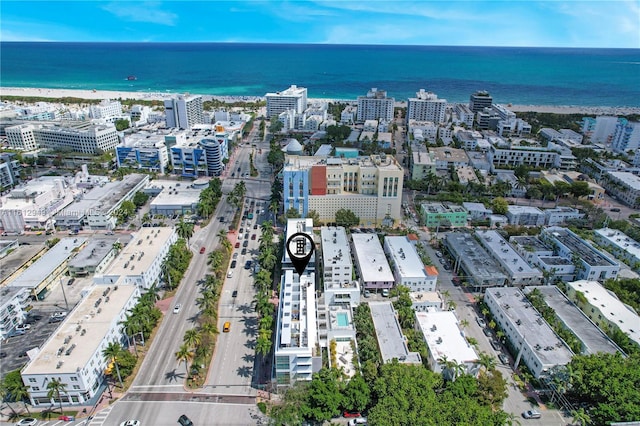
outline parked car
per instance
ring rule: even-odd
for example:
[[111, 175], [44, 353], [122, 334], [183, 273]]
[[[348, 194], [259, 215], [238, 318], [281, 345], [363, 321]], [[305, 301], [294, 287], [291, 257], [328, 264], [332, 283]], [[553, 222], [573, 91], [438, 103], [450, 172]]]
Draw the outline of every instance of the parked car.
[[233, 259], [237, 259], [238, 255], [238, 252], [234, 252], [232, 258]]
[[18, 426], [33, 426], [37, 425], [38, 421], [37, 419], [33, 418], [23, 418], [17, 423], [15, 424]]
[[26, 331], [30, 329], [31, 327], [31, 325], [27, 323], [23, 323], [25, 324], [20, 324], [16, 326], [15, 330], [18, 331]]
[[256, 234], [252, 234], [251, 239], [252, 240], [256, 240]]
[[528, 410], [522, 413], [522, 417], [526, 419], [540, 419], [541, 417], [541, 413], [536, 410]]
[[343, 413], [343, 417], [348, 418], [357, 418], [362, 417], [360, 412], [354, 411], [344, 411]]
[[491, 330], [488, 328], [483, 328], [483, 333], [488, 337], [492, 336], [491, 335]]
[[498, 351], [502, 350], [500, 343], [495, 340], [491, 340], [490, 343], [494, 350]]
[[183, 414], [179, 417], [178, 422], [181, 426], [193, 426], [193, 422], [185, 415]]
[[76, 279], [72, 277], [72, 279], [71, 277], [67, 283], [68, 286], [69, 284], [69, 286], [74, 284], [75, 280]]
[[364, 292], [364, 296], [365, 298], [369, 298], [371, 293], [370, 292], [370, 291], [365, 289]]
[[509, 358], [505, 355], [501, 353], [498, 355], [499, 361], [506, 365], [509, 365]]
[[475, 319], [477, 320], [476, 321], [480, 327], [485, 328], [487, 325], [484, 319], [479, 317]]
[[390, 294], [388, 289], [383, 289], [381, 293], [382, 296], [385, 297], [389, 297], [389, 293]]
[[247, 251], [246, 247], [245, 249], [244, 247], [241, 252], [241, 255], [246, 255]]
[[236, 242], [235, 244], [235, 248], [239, 248], [240, 246], [240, 242]]
[[361, 417], [359, 418], [354, 418], [349, 420], [348, 425], [349, 426], [354, 426], [361, 425], [366, 426], [367, 424], [367, 420], [365, 417]]

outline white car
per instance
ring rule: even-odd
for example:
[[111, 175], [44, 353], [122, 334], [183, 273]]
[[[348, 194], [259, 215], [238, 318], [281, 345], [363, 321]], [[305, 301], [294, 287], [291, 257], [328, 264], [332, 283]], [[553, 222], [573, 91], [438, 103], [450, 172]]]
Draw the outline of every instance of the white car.
[[175, 314], [179, 313], [181, 308], [181, 304], [177, 304], [174, 306], [173, 313]]
[[16, 425], [21, 426], [33, 426], [37, 425], [38, 421], [37, 419], [33, 418], [23, 418], [17, 423], [16, 424]]
[[483, 319], [479, 317], [476, 320], [479, 326], [483, 328], [485, 328], [487, 325], [484, 319]]
[[389, 297], [389, 290], [387, 289], [383, 289], [381, 293], [382, 297]]
[[30, 329], [31, 327], [31, 325], [29, 324], [20, 324], [16, 326], [16, 331], [26, 331]]
[[126, 421], [121, 423], [120, 426], [140, 426], [140, 421], [136, 420], [128, 420]]

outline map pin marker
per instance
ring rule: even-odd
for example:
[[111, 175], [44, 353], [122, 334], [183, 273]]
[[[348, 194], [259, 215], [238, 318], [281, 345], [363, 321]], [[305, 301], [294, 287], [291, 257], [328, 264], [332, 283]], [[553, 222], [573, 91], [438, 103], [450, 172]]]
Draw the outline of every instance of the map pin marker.
[[305, 233], [299, 232], [290, 236], [286, 243], [286, 249], [292, 264], [293, 264], [300, 277], [304, 271], [314, 251], [314, 243], [311, 237]]

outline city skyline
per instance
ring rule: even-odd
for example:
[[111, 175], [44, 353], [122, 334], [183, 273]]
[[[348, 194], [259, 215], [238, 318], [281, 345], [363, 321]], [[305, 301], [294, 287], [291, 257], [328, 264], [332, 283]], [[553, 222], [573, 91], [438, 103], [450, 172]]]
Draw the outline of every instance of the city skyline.
[[426, 2], [406, 1], [397, 2], [385, 1], [359, 2], [317, 1], [191, 1], [147, 2], [91, 1], [4, 1], [2, 7], [0, 38], [5, 41], [161, 42], [301, 43], [332, 44], [556, 47], [640, 48], [640, 3], [635, 0], [607, 1], [511, 1], [430, 1]]

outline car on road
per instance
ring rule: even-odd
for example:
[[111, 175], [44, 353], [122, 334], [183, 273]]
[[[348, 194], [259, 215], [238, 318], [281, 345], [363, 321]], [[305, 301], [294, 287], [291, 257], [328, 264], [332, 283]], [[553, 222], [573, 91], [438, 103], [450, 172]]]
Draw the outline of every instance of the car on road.
[[58, 420], [67, 421], [75, 421], [75, 417], [66, 415], [62, 415], [58, 417]]
[[228, 321], [224, 323], [223, 328], [223, 332], [225, 332], [225, 333], [230, 331], [230, 321], [229, 323]]
[[200, 254], [204, 254], [206, 249], [205, 247], [201, 247], [200, 250]]
[[528, 410], [522, 413], [522, 417], [526, 419], [540, 419], [541, 417], [541, 413], [536, 410]]
[[254, 230], [258, 229], [258, 225], [256, 224], [254, 224], [253, 227]]
[[248, 247], [249, 241], [247, 240], [246, 239], [243, 243], [243, 247], [246, 247], [244, 248]]
[[256, 234], [252, 234], [251, 239], [252, 240], [256, 240], [257, 235]]
[[175, 314], [179, 313], [181, 309], [181, 304], [177, 304], [174, 306], [173, 313]]
[[622, 210], [619, 208], [611, 208], [610, 211], [613, 212], [619, 212]]
[[227, 278], [232, 278], [233, 276], [233, 271], [231, 270], [229, 270], [227, 274]]
[[501, 353], [498, 356], [499, 361], [506, 365], [509, 365], [509, 358], [505, 355]]
[[232, 298], [237, 298], [238, 294], [238, 291], [236, 290], [235, 289], [232, 293]]
[[18, 426], [32, 426], [37, 425], [38, 421], [37, 419], [33, 418], [24, 418], [15, 424]]
[[5, 358], [8, 356], [6, 352], [0, 352], [0, 359]]
[[233, 269], [236, 267], [237, 263], [237, 261], [233, 260], [231, 263], [230, 268]]
[[362, 417], [361, 413], [356, 411], [344, 411], [343, 413], [343, 417], [348, 418], [358, 418]]
[[72, 279], [71, 277], [67, 283], [68, 286], [70, 286], [74, 284], [75, 280], [76, 279], [72, 277]]
[[140, 424], [141, 424], [139, 420], [128, 420], [126, 421], [121, 423], [120, 426], [140, 426]]
[[178, 425], [179, 424], [182, 426], [193, 426], [193, 422], [185, 415], [183, 414], [179, 417], [178, 421]]
[[485, 328], [487, 325], [484, 319], [479, 317], [475, 319], [477, 323], [480, 327]]

